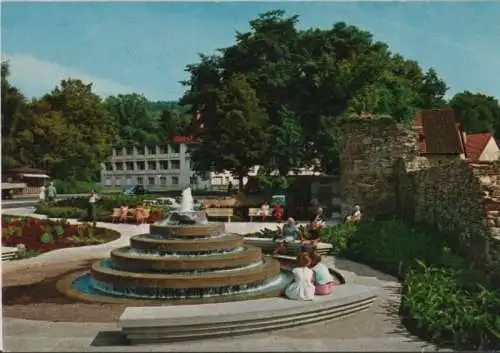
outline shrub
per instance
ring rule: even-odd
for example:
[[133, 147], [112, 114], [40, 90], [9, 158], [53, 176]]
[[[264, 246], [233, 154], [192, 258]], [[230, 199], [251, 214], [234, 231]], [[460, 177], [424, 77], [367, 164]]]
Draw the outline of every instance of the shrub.
[[332, 245], [331, 253], [335, 255], [342, 254], [347, 248], [349, 241], [358, 229], [358, 223], [344, 223], [339, 225], [327, 227], [322, 230], [320, 234], [320, 238], [322, 242], [329, 243]]
[[367, 264], [384, 272], [392, 274], [403, 280], [403, 299], [400, 309], [403, 320], [411, 330], [423, 337], [442, 344], [452, 343], [456, 348], [488, 348], [500, 345], [500, 294], [494, 290], [485, 274], [474, 268], [450, 249], [439, 233], [427, 229], [410, 226], [400, 220], [388, 220], [384, 221], [362, 221], [356, 224], [346, 223], [339, 226], [325, 228], [321, 235], [321, 240], [332, 244], [334, 253], [347, 258]]
[[65, 219], [72, 218], [81, 219], [86, 215], [86, 211], [80, 208], [72, 207], [59, 207], [44, 203], [40, 203], [36, 206], [35, 213], [47, 215], [50, 218], [61, 218]]
[[423, 336], [444, 344], [451, 344], [457, 348], [470, 349], [482, 349], [498, 347], [500, 343], [500, 293], [470, 281], [471, 274], [466, 274], [467, 270], [459, 270], [442, 267], [427, 266], [419, 261], [419, 267], [410, 270], [406, 277], [404, 285], [404, 294], [400, 313], [407, 318], [405, 323]]
[[[147, 199], [151, 199], [151, 195], [132, 196], [120, 195], [106, 195], [104, 196], [100, 195], [101, 197], [97, 203], [98, 207], [110, 211], [114, 208], [118, 208], [122, 205], [126, 205], [130, 207], [135, 207], [140, 204]], [[87, 210], [89, 197], [75, 197], [56, 201], [54, 205], [62, 207], [75, 207]]]
[[99, 183], [88, 181], [61, 180], [55, 180], [54, 185], [56, 189], [59, 194], [79, 194], [83, 193], [87, 194], [93, 189], [99, 192], [102, 188]]

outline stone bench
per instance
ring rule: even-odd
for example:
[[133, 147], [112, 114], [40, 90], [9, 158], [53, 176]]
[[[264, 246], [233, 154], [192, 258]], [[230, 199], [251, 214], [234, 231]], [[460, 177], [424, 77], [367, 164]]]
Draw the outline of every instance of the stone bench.
[[[265, 253], [269, 253], [274, 251], [276, 247], [276, 243], [270, 238], [245, 237], [245, 243], [254, 246], [259, 247]], [[287, 250], [287, 254], [292, 255], [296, 255], [300, 252], [301, 244], [299, 240], [296, 240], [292, 242], [288, 242]], [[316, 246], [316, 250], [319, 254], [324, 255], [328, 254], [332, 248], [333, 248], [331, 244], [319, 242]], [[312, 250], [312, 245], [308, 244], [304, 245], [304, 247], [309, 250]]]
[[128, 341], [132, 344], [169, 343], [168, 342], [245, 334], [294, 326], [323, 321], [346, 316], [369, 308], [376, 298], [376, 289], [362, 285], [350, 284], [338, 285], [332, 294], [325, 296], [316, 296], [313, 301], [297, 301], [280, 297], [236, 302], [216, 303], [197, 305], [179, 305], [148, 307], [127, 307], [119, 320], [119, 326]]
[[17, 247], [8, 247], [2, 246], [1, 251], [1, 260], [4, 261], [8, 261], [12, 260], [17, 259], [19, 255], [19, 251]]
[[223, 218], [227, 217], [227, 219], [229, 223], [231, 222], [231, 218], [234, 214], [234, 212], [233, 208], [209, 208], [205, 210], [209, 218], [210, 217], [218, 217]]

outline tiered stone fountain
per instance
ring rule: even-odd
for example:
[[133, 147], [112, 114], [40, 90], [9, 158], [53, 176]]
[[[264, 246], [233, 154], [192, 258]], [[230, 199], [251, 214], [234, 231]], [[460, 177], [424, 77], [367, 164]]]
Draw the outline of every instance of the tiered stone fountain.
[[204, 211], [194, 211], [191, 191], [188, 187], [184, 192], [180, 209], [169, 213], [167, 219], [151, 225], [149, 234], [136, 235], [131, 238], [129, 246], [113, 250], [109, 259], [98, 261], [93, 264], [90, 272], [77, 278], [63, 279], [57, 287], [67, 295], [86, 300], [111, 302], [125, 299], [186, 302], [240, 300], [276, 296], [292, 281], [289, 273], [280, 271], [280, 264], [277, 260], [263, 256], [260, 248], [244, 244], [244, 236], [226, 233], [223, 223], [208, 222]]

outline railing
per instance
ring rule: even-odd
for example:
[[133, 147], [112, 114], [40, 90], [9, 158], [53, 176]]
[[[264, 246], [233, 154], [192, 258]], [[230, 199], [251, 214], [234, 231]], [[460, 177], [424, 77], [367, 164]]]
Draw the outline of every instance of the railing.
[[39, 194], [40, 192], [40, 187], [27, 187], [25, 188], [24, 188], [22, 193], [25, 194]]

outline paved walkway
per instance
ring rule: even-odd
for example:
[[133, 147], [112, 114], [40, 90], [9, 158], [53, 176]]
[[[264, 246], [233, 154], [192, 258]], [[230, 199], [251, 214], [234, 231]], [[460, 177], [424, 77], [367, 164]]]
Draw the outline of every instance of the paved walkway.
[[[400, 298], [400, 285], [394, 278], [364, 265], [327, 256], [326, 260], [353, 282], [376, 287], [379, 295], [374, 305], [367, 311], [342, 319], [269, 332], [235, 337], [156, 345], [126, 346], [116, 324], [102, 323], [70, 323], [39, 321], [10, 318], [4, 318], [3, 323], [4, 336], [3, 341], [5, 351], [97, 351], [101, 352], [146, 351], [205, 351], [210, 352], [243, 351], [407, 351], [436, 351], [435, 347], [412, 336], [401, 326], [397, 312]], [[48, 253], [32, 259], [3, 263], [3, 272], [29, 264], [60, 261], [78, 256], [89, 258], [89, 246]], [[97, 254], [106, 255], [111, 248], [128, 244], [128, 240], [132, 235], [147, 232], [147, 225], [141, 226], [99, 223], [99, 225], [118, 230], [122, 235], [119, 239], [111, 243], [91, 247], [92, 258]], [[8, 209], [2, 213], [31, 215], [32, 209]]]

